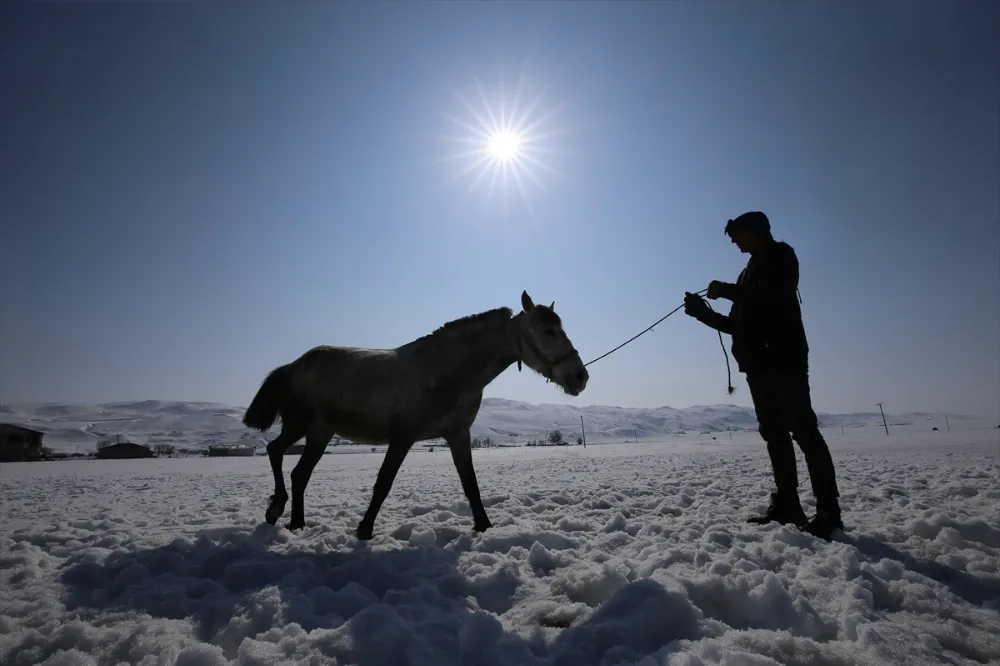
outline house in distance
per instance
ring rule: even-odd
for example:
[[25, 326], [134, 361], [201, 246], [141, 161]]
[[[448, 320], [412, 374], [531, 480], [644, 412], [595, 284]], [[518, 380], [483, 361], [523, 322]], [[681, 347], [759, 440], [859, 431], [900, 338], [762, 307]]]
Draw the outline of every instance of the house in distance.
[[153, 458], [157, 456], [149, 447], [130, 442], [120, 442], [102, 441], [98, 443], [95, 458], [100, 460], [109, 459], [124, 459]]
[[226, 443], [212, 444], [207, 448], [206, 455], [213, 457], [227, 457], [231, 456], [242, 457], [254, 456], [256, 452], [256, 447], [251, 444], [243, 442], [236, 442], [232, 443]]
[[43, 456], [42, 440], [44, 433], [39, 431], [9, 423], [0, 423], [0, 462], [12, 462], [41, 460]]

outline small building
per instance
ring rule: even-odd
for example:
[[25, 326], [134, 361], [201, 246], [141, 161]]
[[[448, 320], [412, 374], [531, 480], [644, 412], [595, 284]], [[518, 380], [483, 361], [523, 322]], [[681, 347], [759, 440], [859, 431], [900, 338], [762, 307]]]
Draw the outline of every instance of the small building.
[[100, 459], [127, 459], [150, 458], [156, 457], [155, 453], [148, 447], [133, 443], [125, 442], [123, 443], [113, 444], [100, 447], [95, 454], [95, 458]]
[[6, 423], [0, 423], [0, 462], [33, 461], [42, 459], [43, 455], [42, 440], [44, 433], [17, 425]]
[[226, 457], [230, 456], [243, 457], [251, 457], [255, 455], [256, 447], [251, 444], [245, 443], [228, 443], [224, 444], [218, 444], [210, 445], [207, 450], [208, 457]]

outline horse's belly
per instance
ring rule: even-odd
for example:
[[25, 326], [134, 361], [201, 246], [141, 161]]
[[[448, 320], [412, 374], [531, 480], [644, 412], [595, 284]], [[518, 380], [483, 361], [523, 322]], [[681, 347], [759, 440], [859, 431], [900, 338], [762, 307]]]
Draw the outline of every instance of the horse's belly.
[[392, 410], [387, 405], [377, 404], [361, 404], [361, 401], [349, 399], [322, 403], [318, 408], [319, 415], [323, 421], [330, 425], [338, 435], [353, 441], [369, 443], [381, 443], [389, 441], [392, 429]]
[[400, 420], [410, 425], [413, 441], [419, 441], [451, 436], [470, 428], [476, 417], [481, 401], [481, 394], [470, 394], [459, 396], [451, 396], [442, 400], [421, 400], [412, 410], [400, 415]]
[[444, 437], [470, 426], [475, 417], [475, 409], [456, 405], [456, 409], [444, 412], [439, 409], [401, 408], [397, 410], [382, 409], [376, 410], [341, 408], [328, 406], [321, 411], [322, 419], [329, 424], [340, 436], [357, 442], [386, 443], [395, 437], [414, 442]]
[[333, 427], [340, 436], [357, 442], [374, 443], [388, 442], [394, 437], [413, 442], [446, 437], [471, 427], [479, 408], [481, 396], [465, 396], [444, 401], [428, 399], [424, 396], [412, 401], [381, 402], [377, 400], [364, 401], [355, 396], [353, 400], [326, 403], [321, 409], [322, 418]]
[[384, 422], [373, 422], [350, 415], [345, 418], [338, 415], [338, 418], [330, 419], [325, 419], [330, 425], [336, 435], [356, 443], [385, 444], [390, 443], [392, 434], [388, 425]]

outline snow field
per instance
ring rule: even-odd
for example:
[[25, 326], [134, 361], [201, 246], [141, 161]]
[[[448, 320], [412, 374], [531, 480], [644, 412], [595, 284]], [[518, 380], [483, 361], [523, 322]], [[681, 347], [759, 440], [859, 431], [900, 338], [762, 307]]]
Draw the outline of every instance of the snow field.
[[[475, 451], [476, 472], [494, 529], [478, 536], [448, 452], [413, 453], [404, 464], [376, 523], [374, 540], [360, 543], [351, 534], [367, 504], [382, 454], [327, 455], [317, 467], [306, 495], [306, 530], [296, 533], [262, 523], [272, 484], [266, 458], [126, 460], [4, 464], [0, 470], [3, 519], [0, 531], [0, 663], [10, 666], [112, 664], [203, 666], [222, 664], [494, 665], [899, 664], [1000, 663], [1000, 431], [829, 437], [840, 479], [847, 532], [829, 544], [788, 527], [746, 525], [745, 516], [766, 506], [771, 477], [762, 441], [748, 434], [706, 442]], [[808, 513], [814, 505], [800, 457], [801, 494]], [[298, 458], [285, 458], [286, 476]]]

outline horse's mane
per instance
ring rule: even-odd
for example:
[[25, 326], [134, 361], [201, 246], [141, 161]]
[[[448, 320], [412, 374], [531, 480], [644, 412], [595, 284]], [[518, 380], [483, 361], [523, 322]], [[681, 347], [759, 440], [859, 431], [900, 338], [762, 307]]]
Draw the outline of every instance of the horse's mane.
[[512, 316], [513, 312], [511, 308], [505, 306], [466, 316], [447, 322], [434, 331], [431, 335], [438, 336], [454, 332], [463, 331], [469, 327], [473, 327], [478, 328], [484, 325], [493, 324], [508, 320]]
[[[444, 323], [431, 333], [422, 336], [413, 341], [413, 343], [424, 342], [432, 340], [449, 340], [456, 334], [462, 334], [505, 322], [513, 316], [513, 309], [505, 306], [469, 315]], [[543, 322], [551, 326], [561, 326], [561, 319], [554, 311], [545, 306], [535, 306], [539, 312]]]
[[489, 325], [493, 325], [510, 319], [513, 313], [511, 308], [505, 306], [466, 316], [444, 323], [431, 333], [420, 337], [413, 342], [435, 339], [446, 339], [457, 333], [463, 333]]

